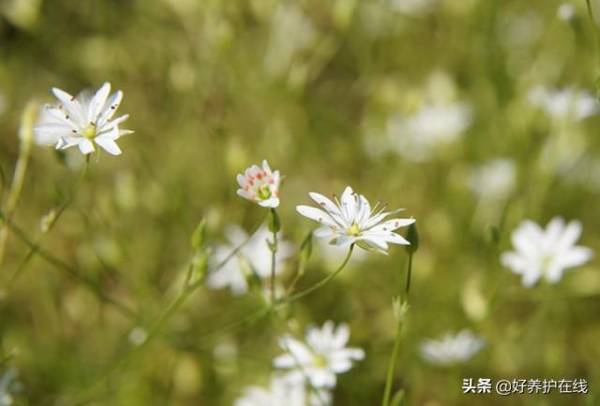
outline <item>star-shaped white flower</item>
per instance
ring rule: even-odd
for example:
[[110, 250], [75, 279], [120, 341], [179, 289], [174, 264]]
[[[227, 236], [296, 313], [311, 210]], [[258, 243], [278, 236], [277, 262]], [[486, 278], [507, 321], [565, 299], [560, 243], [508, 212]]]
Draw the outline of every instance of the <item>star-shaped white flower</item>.
[[274, 366], [289, 371], [287, 377], [293, 381], [305, 383], [307, 379], [313, 388], [333, 388], [336, 384], [336, 375], [347, 371], [351, 369], [354, 361], [362, 360], [365, 352], [359, 348], [352, 348], [346, 347], [350, 334], [347, 324], [341, 324], [335, 329], [333, 321], [327, 321], [322, 328], [310, 328], [306, 335], [306, 343], [289, 336], [285, 336], [279, 339], [280, 347], [287, 352], [274, 360]]
[[464, 362], [470, 359], [484, 347], [484, 341], [468, 330], [461, 330], [457, 335], [447, 334], [440, 340], [425, 340], [421, 346], [421, 354], [425, 360], [433, 364], [440, 365], [449, 365]]
[[236, 193], [240, 196], [256, 203], [263, 207], [274, 208], [278, 207], [280, 202], [279, 197], [279, 190], [281, 178], [278, 170], [273, 172], [269, 166], [267, 161], [263, 159], [262, 166], [253, 165], [246, 169], [244, 174], [237, 174], [237, 180], [239, 187]]
[[[272, 241], [272, 233], [264, 226], [248, 239], [247, 233], [240, 226], [229, 226], [226, 230], [226, 235], [229, 243], [216, 246], [214, 253], [210, 260], [209, 267], [209, 273], [206, 280], [207, 286], [213, 289], [218, 289], [228, 287], [234, 295], [240, 295], [248, 292], [248, 275], [252, 274], [261, 279], [270, 279], [271, 267], [271, 253], [266, 240]], [[278, 233], [278, 250], [276, 258], [276, 272], [280, 273], [284, 268], [284, 263], [291, 255], [293, 251], [292, 244], [282, 239], [281, 233]], [[229, 256], [233, 249], [247, 241], [235, 256], [219, 269], [215, 270], [216, 266]]]
[[554, 217], [544, 230], [537, 223], [527, 220], [522, 222], [512, 234], [512, 240], [514, 251], [503, 253], [501, 257], [502, 264], [511, 269], [514, 273], [522, 275], [522, 284], [527, 287], [531, 287], [543, 277], [551, 283], [557, 283], [562, 277], [563, 273], [566, 269], [579, 266], [590, 260], [593, 255], [593, 251], [586, 247], [575, 245], [582, 232], [582, 224], [578, 221], [571, 221], [567, 225], [561, 217]]
[[95, 150], [94, 143], [113, 155], [120, 155], [121, 151], [115, 141], [121, 136], [132, 133], [132, 131], [122, 129], [118, 126], [128, 118], [127, 114], [112, 119], [122, 100], [123, 93], [118, 91], [110, 95], [110, 83], [104, 83], [94, 94], [86, 90], [74, 97], [62, 90], [57, 88], [52, 89], [53, 94], [57, 97], [60, 102], [57, 106], [48, 105], [44, 106], [39, 122], [34, 128], [35, 137], [38, 144], [47, 145], [52, 145], [61, 150], [77, 145], [82, 154], [89, 154]]
[[414, 223], [415, 219], [398, 218], [385, 220], [386, 217], [399, 211], [387, 212], [382, 209], [377, 212], [377, 204], [373, 209], [364, 196], [356, 193], [348, 185], [342, 194], [341, 201], [334, 202], [319, 193], [309, 193], [310, 196], [322, 209], [304, 205], [297, 206], [297, 211], [302, 215], [320, 223], [323, 226], [315, 230], [314, 236], [325, 238], [330, 238], [330, 243], [339, 246], [347, 246], [355, 244], [366, 250], [375, 249], [387, 254], [389, 243], [404, 245], [411, 245], [408, 241], [398, 234], [394, 233], [394, 230]]
[[271, 380], [269, 388], [265, 388], [257, 386], [246, 387], [242, 396], [235, 401], [234, 406], [280, 406], [284, 405], [289, 406], [326, 406], [331, 404], [332, 400], [331, 394], [325, 389], [310, 392], [306, 390], [304, 383], [300, 382], [295, 382], [280, 376], [274, 376]]

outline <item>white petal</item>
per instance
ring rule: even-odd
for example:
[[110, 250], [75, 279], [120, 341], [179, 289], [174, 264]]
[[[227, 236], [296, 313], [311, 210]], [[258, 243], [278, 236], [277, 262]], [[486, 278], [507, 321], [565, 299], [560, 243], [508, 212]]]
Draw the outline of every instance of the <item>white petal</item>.
[[566, 252], [561, 255], [558, 259], [559, 263], [566, 268], [579, 266], [584, 264], [590, 260], [593, 256], [593, 251], [586, 247], [582, 247], [578, 246], [570, 249]]
[[71, 95], [64, 91], [60, 89], [56, 88], [52, 88], [52, 91], [57, 98], [58, 98], [73, 120], [74, 120], [81, 126], [87, 125], [86, 118], [85, 114], [80, 105]]
[[121, 154], [122, 152], [116, 143], [110, 138], [102, 136], [94, 138], [96, 139], [93, 140], [100, 146], [108, 153], [116, 156]]
[[388, 220], [369, 229], [369, 231], [377, 232], [382, 231], [393, 231], [401, 227], [404, 227], [415, 223], [416, 219], [409, 219], [397, 218]]
[[333, 230], [329, 227], [320, 227], [313, 232], [313, 235], [318, 238], [326, 238], [330, 237], [334, 234]]
[[82, 137], [78, 144], [78, 146], [82, 154], [86, 155], [90, 153], [94, 152], [95, 149], [92, 143], [92, 142], [87, 139], [83, 138]]
[[110, 92], [110, 84], [106, 81], [97, 91], [92, 98], [88, 107], [88, 119], [96, 124], [99, 118], [101, 110], [104, 106]]
[[327, 213], [322, 210], [309, 206], [304, 205], [300, 205], [296, 207], [298, 213], [310, 219], [331, 227], [336, 227], [338, 226], [334, 220]]

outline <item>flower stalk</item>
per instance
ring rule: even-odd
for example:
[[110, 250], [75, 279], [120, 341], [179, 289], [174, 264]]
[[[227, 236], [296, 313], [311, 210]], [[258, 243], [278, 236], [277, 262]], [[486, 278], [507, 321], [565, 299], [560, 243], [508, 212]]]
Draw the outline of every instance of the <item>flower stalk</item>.
[[397, 322], [397, 326], [392, 354], [389, 360], [383, 399], [382, 406], [390, 406], [392, 386], [396, 364], [400, 349], [402, 330], [408, 309], [408, 300], [410, 289], [413, 260], [413, 256], [418, 248], [419, 243], [419, 239], [416, 227], [414, 223], [409, 226], [407, 234], [407, 240], [411, 243], [406, 248], [408, 255], [406, 276], [404, 292], [404, 297], [394, 302], [394, 315]]

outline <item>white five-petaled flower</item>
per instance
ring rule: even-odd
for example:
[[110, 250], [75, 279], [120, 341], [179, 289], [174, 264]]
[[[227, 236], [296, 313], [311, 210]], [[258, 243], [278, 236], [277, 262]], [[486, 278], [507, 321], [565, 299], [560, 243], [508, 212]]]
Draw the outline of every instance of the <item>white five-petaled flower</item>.
[[263, 207], [274, 208], [279, 207], [279, 190], [281, 178], [278, 170], [273, 172], [269, 166], [267, 161], [263, 160], [262, 167], [253, 165], [245, 170], [244, 174], [237, 174], [237, 180], [239, 187], [236, 193], [240, 196], [256, 203]]
[[[207, 286], [214, 289], [229, 287], [234, 295], [238, 295], [246, 293], [248, 289], [248, 274], [253, 274], [260, 279], [266, 279], [270, 277], [271, 267], [271, 252], [266, 241], [272, 239], [272, 234], [266, 227], [262, 227], [250, 238], [240, 226], [227, 226], [226, 233], [229, 244], [216, 245], [214, 253], [209, 262], [209, 273], [207, 277]], [[276, 273], [283, 271], [285, 260], [291, 256], [293, 249], [292, 244], [282, 239], [281, 233], [278, 233], [278, 250], [276, 260]], [[219, 269], [214, 268], [230, 255], [233, 250], [244, 243], [235, 256]]]
[[421, 354], [425, 360], [433, 364], [440, 365], [449, 365], [464, 362], [471, 358], [483, 348], [484, 344], [484, 340], [476, 336], [470, 330], [463, 330], [455, 335], [447, 334], [439, 340], [425, 340], [421, 346]]
[[388, 216], [399, 211], [387, 212], [382, 209], [377, 212], [377, 205], [372, 208], [364, 196], [356, 193], [348, 185], [342, 194], [341, 201], [334, 202], [319, 193], [309, 193], [310, 196], [322, 209], [304, 205], [297, 206], [297, 211], [302, 215], [320, 223], [323, 226], [314, 231], [315, 237], [330, 238], [330, 243], [339, 246], [347, 246], [355, 244], [366, 250], [375, 249], [387, 254], [389, 243], [409, 245], [408, 241], [398, 234], [394, 233], [395, 229], [415, 223], [415, 219], [397, 218], [383, 221]]
[[501, 257], [502, 264], [511, 269], [514, 273], [522, 275], [522, 284], [526, 287], [531, 287], [543, 277], [551, 283], [557, 283], [562, 277], [563, 273], [566, 269], [582, 265], [591, 259], [593, 252], [589, 248], [575, 245], [582, 232], [582, 224], [578, 221], [572, 221], [567, 224], [561, 217], [555, 217], [550, 221], [545, 230], [535, 223], [529, 220], [523, 221], [512, 234], [512, 241], [515, 251], [503, 253]]
[[274, 366], [288, 371], [287, 378], [297, 382], [308, 382], [313, 388], [333, 388], [336, 384], [336, 375], [350, 370], [354, 361], [362, 360], [365, 352], [359, 348], [352, 348], [346, 347], [350, 334], [347, 324], [341, 324], [335, 329], [333, 321], [327, 321], [322, 328], [310, 328], [306, 335], [306, 343], [289, 336], [285, 336], [279, 339], [280, 346], [286, 353], [277, 357], [274, 361]]
[[269, 388], [255, 386], [247, 387], [244, 391], [242, 396], [235, 401], [234, 406], [280, 406], [284, 405], [291, 406], [326, 406], [331, 404], [332, 398], [331, 394], [325, 389], [307, 391], [303, 382], [295, 382], [280, 376], [274, 376], [271, 380]]
[[52, 92], [60, 102], [57, 106], [45, 105], [38, 123], [34, 128], [35, 137], [38, 144], [47, 145], [53, 145], [58, 149], [63, 150], [73, 146], [78, 146], [82, 154], [89, 154], [95, 150], [94, 143], [113, 155], [118, 155], [122, 153], [115, 141], [121, 136], [132, 133], [132, 131], [122, 129], [118, 126], [128, 118], [127, 114], [112, 119], [121, 102], [123, 94], [120, 90], [110, 95], [110, 83], [105, 83], [93, 94], [88, 90], [84, 90], [75, 97], [58, 88], [53, 88]]

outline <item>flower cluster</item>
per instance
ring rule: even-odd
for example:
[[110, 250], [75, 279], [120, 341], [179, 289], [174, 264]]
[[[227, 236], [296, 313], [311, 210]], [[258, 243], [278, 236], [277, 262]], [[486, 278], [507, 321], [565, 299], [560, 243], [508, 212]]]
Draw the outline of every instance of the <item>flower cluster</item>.
[[[313, 327], [308, 329], [304, 342], [288, 335], [279, 339], [280, 347], [284, 350], [284, 354], [276, 357], [273, 363], [275, 367], [285, 372], [276, 374], [271, 383], [270, 389], [251, 387], [246, 390], [243, 397], [236, 402], [236, 406], [275, 405], [287, 404], [296, 405], [305, 405], [308, 397], [308, 405], [329, 405], [332, 401], [331, 391], [337, 384], [337, 375], [349, 371], [352, 367], [354, 362], [364, 359], [364, 351], [359, 348], [346, 347], [350, 336], [349, 327], [345, 324], [341, 324], [336, 327], [332, 321], [327, 321], [321, 328]], [[280, 401], [285, 398], [287, 402]]]

